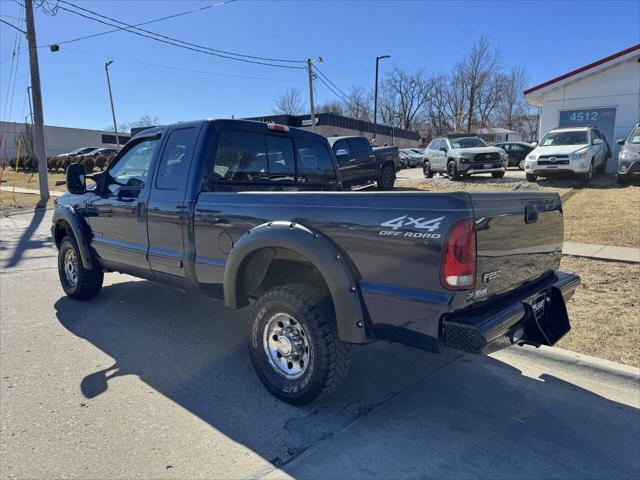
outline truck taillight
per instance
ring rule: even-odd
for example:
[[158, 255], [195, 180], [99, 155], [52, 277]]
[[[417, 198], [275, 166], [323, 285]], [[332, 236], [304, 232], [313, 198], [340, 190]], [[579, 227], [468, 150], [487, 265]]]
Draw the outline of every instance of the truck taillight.
[[454, 224], [450, 229], [447, 236], [444, 247], [443, 261], [441, 271], [441, 280], [444, 286], [450, 289], [462, 290], [473, 289], [475, 286], [476, 270], [476, 234], [475, 223], [473, 219], [465, 219]]

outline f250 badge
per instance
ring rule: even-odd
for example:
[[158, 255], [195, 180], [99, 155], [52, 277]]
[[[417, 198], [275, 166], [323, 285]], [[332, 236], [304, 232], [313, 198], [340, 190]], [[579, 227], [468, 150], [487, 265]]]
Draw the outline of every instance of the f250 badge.
[[[441, 234], [435, 232], [439, 230], [441, 222], [445, 217], [439, 217], [431, 219], [419, 218], [414, 218], [407, 215], [404, 215], [381, 223], [380, 226], [388, 228], [390, 230], [380, 230], [378, 234], [381, 236], [435, 239], [441, 238]], [[414, 231], [405, 231], [409, 229]], [[424, 233], [425, 230], [430, 233]], [[399, 230], [402, 228], [406, 230]]]
[[493, 271], [487, 272], [483, 274], [482, 279], [484, 283], [488, 283], [501, 277], [502, 273], [501, 270], [497, 270]]

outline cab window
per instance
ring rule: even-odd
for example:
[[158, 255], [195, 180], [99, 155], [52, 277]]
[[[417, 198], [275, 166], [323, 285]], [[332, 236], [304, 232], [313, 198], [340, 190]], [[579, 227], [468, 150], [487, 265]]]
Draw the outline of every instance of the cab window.
[[109, 175], [116, 183], [109, 186], [110, 190], [114, 192], [121, 186], [130, 186], [143, 188], [146, 183], [154, 152], [159, 140], [157, 137], [143, 140], [131, 147], [108, 171]]
[[336, 173], [333, 161], [328, 149], [322, 143], [308, 140], [296, 139], [295, 143], [297, 166], [297, 181], [300, 183], [337, 183]]
[[233, 131], [227, 130], [221, 133], [213, 159], [210, 165], [206, 183], [223, 181], [234, 182], [259, 182], [268, 178], [267, 154], [265, 147], [265, 135], [258, 133]]
[[186, 180], [195, 142], [196, 129], [192, 127], [182, 129], [174, 130], [170, 135], [168, 139], [161, 158], [156, 181], [156, 189], [176, 190], [180, 188]]
[[295, 176], [295, 166], [293, 142], [291, 138], [268, 135], [266, 138], [267, 146], [268, 167], [269, 179], [275, 181], [293, 181]]

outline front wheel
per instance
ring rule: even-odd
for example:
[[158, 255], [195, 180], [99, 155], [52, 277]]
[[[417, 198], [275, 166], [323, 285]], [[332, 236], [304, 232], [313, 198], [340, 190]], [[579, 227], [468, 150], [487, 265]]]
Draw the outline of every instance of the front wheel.
[[587, 172], [583, 174], [581, 174], [581, 179], [583, 184], [588, 186], [591, 182], [593, 178], [594, 164], [594, 162], [592, 161]]
[[379, 178], [377, 182], [379, 189], [385, 191], [393, 189], [395, 181], [395, 174], [393, 169], [390, 165], [386, 165], [382, 170]]
[[429, 162], [424, 162], [423, 169], [424, 177], [428, 179], [433, 178], [434, 174], [435, 173], [431, 170]]
[[290, 404], [299, 405], [308, 403], [335, 390], [346, 376], [350, 357], [350, 345], [339, 340], [332, 303], [327, 296], [309, 286], [301, 284], [290, 284], [276, 287], [266, 292], [252, 304], [250, 312], [250, 355], [255, 369], [261, 381], [274, 396]]
[[527, 182], [536, 182], [537, 178], [537, 176], [532, 174], [528, 174], [527, 172], [526, 177]]
[[82, 300], [94, 297], [100, 292], [103, 282], [103, 273], [102, 269], [96, 266], [90, 270], [84, 268], [77, 243], [74, 238], [67, 236], [62, 241], [59, 248], [58, 257], [58, 269], [60, 281], [63, 289], [68, 297], [78, 300]]
[[525, 170], [525, 159], [523, 159], [518, 162], [518, 168], [521, 170]]
[[461, 180], [460, 179], [460, 175], [457, 168], [455, 161], [450, 161], [447, 166], [447, 172], [450, 180], [455, 181]]

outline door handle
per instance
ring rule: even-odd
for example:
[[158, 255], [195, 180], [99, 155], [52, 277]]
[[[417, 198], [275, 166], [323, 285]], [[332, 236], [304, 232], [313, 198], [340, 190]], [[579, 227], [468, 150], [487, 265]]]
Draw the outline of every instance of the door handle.
[[136, 217], [138, 222], [142, 223], [145, 221], [146, 207], [145, 203], [141, 202], [138, 202], [136, 206]]
[[355, 158], [351, 158], [350, 160], [349, 158], [349, 162], [355, 162], [356, 159]]

